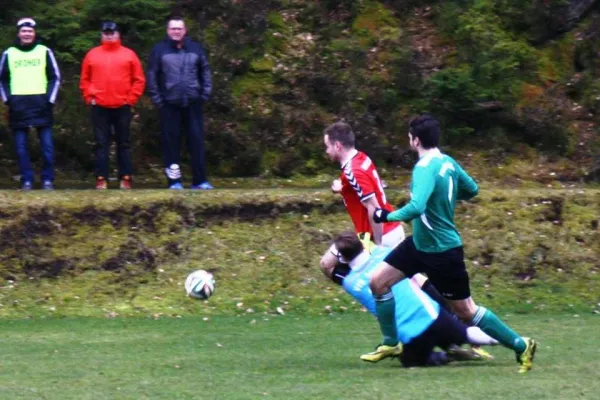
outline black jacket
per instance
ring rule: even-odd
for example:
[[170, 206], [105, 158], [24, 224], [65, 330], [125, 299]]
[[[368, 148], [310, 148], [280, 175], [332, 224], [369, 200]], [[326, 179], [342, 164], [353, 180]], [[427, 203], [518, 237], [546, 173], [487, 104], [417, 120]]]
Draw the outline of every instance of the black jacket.
[[149, 59], [147, 77], [147, 84], [148, 92], [154, 104], [160, 108], [164, 102], [171, 104], [185, 107], [191, 102], [208, 100], [212, 91], [212, 81], [211, 72], [205, 52], [199, 43], [186, 37], [183, 42], [183, 48], [177, 48], [176, 43], [168, 38], [155, 45]]
[[[46, 67], [45, 71], [48, 84], [47, 83], [46, 93], [33, 95], [12, 95], [10, 87], [11, 79], [7, 51], [4, 52], [0, 61], [0, 94], [3, 102], [9, 106], [9, 124], [12, 129], [21, 129], [31, 127], [41, 127], [52, 126], [53, 122], [53, 106], [56, 100], [60, 83], [60, 71], [56, 60], [52, 51], [48, 49], [46, 55]], [[12, 47], [16, 47], [20, 50], [26, 52], [32, 50], [40, 43], [36, 42], [32, 45], [22, 46], [17, 38]]]

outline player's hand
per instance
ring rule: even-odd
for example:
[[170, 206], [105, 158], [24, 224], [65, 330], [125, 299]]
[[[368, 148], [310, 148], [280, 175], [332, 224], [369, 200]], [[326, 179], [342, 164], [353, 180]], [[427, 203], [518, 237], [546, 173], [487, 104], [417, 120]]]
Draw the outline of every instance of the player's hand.
[[342, 184], [340, 179], [336, 179], [332, 182], [331, 189], [333, 193], [340, 193], [342, 189]]
[[373, 214], [373, 218], [374, 222], [379, 223], [388, 222], [387, 218], [390, 213], [390, 212], [384, 209], [379, 208], [375, 210]]

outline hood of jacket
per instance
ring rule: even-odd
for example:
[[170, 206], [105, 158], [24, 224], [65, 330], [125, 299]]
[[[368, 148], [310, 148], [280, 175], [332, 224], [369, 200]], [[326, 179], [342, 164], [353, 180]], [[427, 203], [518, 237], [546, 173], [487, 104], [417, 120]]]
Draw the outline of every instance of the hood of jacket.
[[40, 39], [36, 37], [36, 39], [31, 44], [23, 45], [22, 46], [21, 42], [19, 38], [17, 38], [14, 40], [12, 45], [22, 51], [31, 51], [36, 45], [41, 44], [41, 40]]
[[[169, 38], [168, 36], [165, 36], [164, 42], [168, 43], [172, 48], [177, 48], [177, 46], [178, 42]], [[191, 40], [187, 35], [183, 38], [183, 48], [187, 48], [189, 47], [189, 43], [192, 42], [192, 38]]]
[[110, 51], [113, 51], [117, 50], [122, 46], [120, 38], [119, 40], [113, 41], [103, 41], [102, 40], [101, 45], [104, 50]]

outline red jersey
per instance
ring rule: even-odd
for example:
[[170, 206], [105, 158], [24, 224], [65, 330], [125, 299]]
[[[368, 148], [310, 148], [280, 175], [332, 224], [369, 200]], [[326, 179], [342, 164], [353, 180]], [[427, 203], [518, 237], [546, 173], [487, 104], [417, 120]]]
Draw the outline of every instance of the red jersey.
[[[365, 153], [358, 151], [348, 162], [346, 162], [342, 167], [341, 179], [342, 185], [341, 193], [347, 210], [351, 218], [357, 233], [369, 232], [372, 235], [373, 234], [370, 223], [367, 209], [363, 202], [375, 196], [378, 202], [380, 207], [389, 211], [394, 211], [394, 208], [388, 203], [378, 174], [375, 165]], [[392, 223], [385, 223], [383, 226], [383, 235], [394, 229], [401, 223], [396, 222]]]

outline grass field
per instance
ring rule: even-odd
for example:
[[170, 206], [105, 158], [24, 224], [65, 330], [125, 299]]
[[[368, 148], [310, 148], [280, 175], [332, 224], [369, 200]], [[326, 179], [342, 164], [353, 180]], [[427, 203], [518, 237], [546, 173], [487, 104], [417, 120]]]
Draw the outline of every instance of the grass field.
[[362, 363], [357, 356], [376, 345], [379, 337], [375, 321], [364, 312], [328, 316], [260, 315], [237, 317], [134, 319], [62, 319], [0, 320], [0, 399], [194, 399], [199, 398], [222, 399], [461, 399], [598, 399], [600, 391], [600, 348], [598, 344], [600, 317], [593, 315], [502, 315], [518, 330], [535, 337], [540, 342], [534, 369], [526, 375], [519, 375], [513, 354], [502, 348], [491, 349], [497, 360], [489, 362], [456, 363], [442, 368], [402, 370], [396, 361], [385, 361], [375, 365]]

